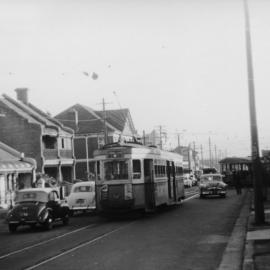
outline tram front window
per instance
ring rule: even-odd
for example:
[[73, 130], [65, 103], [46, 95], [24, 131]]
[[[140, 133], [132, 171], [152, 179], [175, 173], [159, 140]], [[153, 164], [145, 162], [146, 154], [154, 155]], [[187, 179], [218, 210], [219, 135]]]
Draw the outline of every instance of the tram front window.
[[111, 161], [105, 162], [104, 166], [105, 170], [105, 176], [106, 180], [117, 180], [128, 179], [128, 162], [127, 160], [125, 161]]

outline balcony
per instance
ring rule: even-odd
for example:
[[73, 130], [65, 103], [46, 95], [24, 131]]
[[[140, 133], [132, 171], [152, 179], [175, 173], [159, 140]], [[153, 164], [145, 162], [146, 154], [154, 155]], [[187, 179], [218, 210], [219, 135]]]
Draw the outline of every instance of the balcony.
[[60, 151], [60, 158], [71, 159], [73, 158], [73, 155], [72, 150], [60, 149], [59, 153]]
[[44, 149], [43, 154], [44, 154], [44, 158], [48, 160], [51, 159], [58, 159], [58, 150], [56, 149]]

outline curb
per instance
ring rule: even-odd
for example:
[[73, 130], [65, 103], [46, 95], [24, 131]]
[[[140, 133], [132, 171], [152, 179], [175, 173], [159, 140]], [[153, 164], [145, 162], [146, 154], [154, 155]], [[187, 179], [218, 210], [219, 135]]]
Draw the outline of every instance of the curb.
[[247, 229], [248, 219], [250, 211], [251, 199], [251, 192], [246, 191], [239, 217], [237, 219], [231, 235], [229, 239], [228, 243], [222, 257], [221, 263], [217, 269], [220, 270], [241, 270], [242, 268], [244, 254], [245, 248], [245, 242]]

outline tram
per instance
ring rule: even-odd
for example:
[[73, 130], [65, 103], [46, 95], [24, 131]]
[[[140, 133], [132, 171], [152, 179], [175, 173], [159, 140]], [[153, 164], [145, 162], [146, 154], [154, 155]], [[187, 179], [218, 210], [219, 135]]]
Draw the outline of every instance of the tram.
[[155, 147], [147, 147], [140, 144], [130, 143], [114, 143], [106, 145], [101, 149], [94, 151], [94, 158], [96, 165], [96, 203], [97, 211], [103, 212], [126, 211], [141, 209], [147, 211], [154, 211], [157, 206], [164, 205], [170, 205], [179, 204], [185, 196], [183, 178], [183, 157], [178, 154], [161, 150]]

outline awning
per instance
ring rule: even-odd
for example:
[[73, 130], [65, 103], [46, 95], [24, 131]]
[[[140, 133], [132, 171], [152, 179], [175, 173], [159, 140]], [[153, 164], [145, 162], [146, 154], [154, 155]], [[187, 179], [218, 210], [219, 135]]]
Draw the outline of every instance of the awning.
[[13, 161], [0, 161], [0, 172], [31, 172], [34, 168], [35, 167], [31, 164], [23, 161], [15, 160]]

